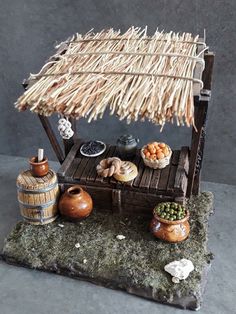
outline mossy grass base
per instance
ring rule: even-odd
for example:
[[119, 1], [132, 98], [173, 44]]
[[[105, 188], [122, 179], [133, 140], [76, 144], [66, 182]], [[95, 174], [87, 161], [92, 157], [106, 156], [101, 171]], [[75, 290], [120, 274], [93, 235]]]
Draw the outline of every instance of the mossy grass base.
[[[189, 201], [188, 206], [190, 213], [191, 236], [185, 241], [177, 244], [166, 243], [153, 237], [148, 230], [150, 221], [141, 217], [127, 217], [98, 213], [94, 213], [83, 221], [72, 223], [60, 218], [48, 225], [40, 226], [31, 225], [25, 222], [18, 222], [5, 241], [2, 257], [6, 262], [40, 270], [48, 271], [90, 281], [108, 287], [126, 290], [127, 292], [151, 299], [155, 301], [193, 310], [199, 309], [202, 299], [202, 294], [206, 279], [206, 274], [211, 262], [212, 256], [207, 249], [207, 239], [208, 219], [213, 207], [213, 197], [211, 193], [205, 192]], [[170, 261], [186, 258], [193, 262], [195, 269], [186, 280], [181, 281], [178, 285], [173, 283], [169, 274], [164, 271], [164, 266]], [[117, 240], [116, 235], [123, 235], [127, 238], [121, 240]], [[76, 243], [81, 245], [76, 248]]]

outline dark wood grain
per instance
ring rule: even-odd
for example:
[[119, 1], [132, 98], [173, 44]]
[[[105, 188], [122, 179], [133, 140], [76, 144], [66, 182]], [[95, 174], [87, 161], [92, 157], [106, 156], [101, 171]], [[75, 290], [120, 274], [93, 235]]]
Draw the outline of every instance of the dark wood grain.
[[177, 169], [175, 177], [174, 186], [175, 190], [178, 189], [179, 189], [184, 192], [185, 191], [184, 182], [182, 181], [186, 181], [186, 177], [189, 169], [189, 148], [187, 147], [182, 147], [180, 153], [180, 155]]
[[82, 140], [77, 140], [66, 157], [63, 163], [57, 173], [59, 177], [63, 177], [73, 161], [79, 149], [83, 142]]
[[64, 160], [64, 155], [59, 143], [56, 137], [49, 121], [48, 118], [42, 115], [38, 115], [38, 116], [43, 127], [46, 133], [54, 151], [57, 157], [58, 161], [62, 164]]
[[82, 156], [81, 161], [77, 167], [77, 168], [74, 174], [74, 179], [76, 180], [80, 180], [84, 170], [85, 170], [86, 166], [89, 161], [90, 158], [88, 157], [83, 157]]
[[[209, 97], [203, 100], [198, 100], [194, 99], [195, 109], [195, 121], [197, 132], [193, 127], [192, 132], [192, 137], [190, 153], [190, 160], [188, 180], [188, 184], [186, 196], [189, 197], [193, 194], [196, 195], [199, 193], [200, 179], [200, 175], [201, 167], [204, 151], [204, 144], [205, 140], [203, 135], [205, 135], [206, 121], [208, 106]], [[211, 51], [204, 54], [205, 68], [202, 75], [202, 79], [204, 86], [204, 90], [211, 90], [213, 70], [214, 60], [214, 55]], [[197, 165], [199, 169], [196, 174]]]
[[139, 185], [141, 181], [145, 166], [141, 157], [140, 158], [138, 164], [138, 173], [137, 177], [133, 180], [133, 184], [131, 184], [135, 187], [139, 187]]
[[96, 167], [102, 159], [104, 159], [107, 154], [109, 149], [109, 145], [107, 145], [105, 152], [99, 156], [94, 159], [94, 164], [91, 168], [87, 175], [87, 177], [86, 181], [89, 182], [94, 182], [96, 177], [97, 177], [97, 172]]
[[[195, 174], [198, 156], [200, 147], [200, 143], [203, 130], [203, 128], [206, 118], [208, 105], [208, 101], [199, 101], [199, 104], [195, 106], [195, 122], [197, 130], [197, 131], [193, 129], [192, 132], [192, 137], [190, 153], [189, 169], [188, 182], [187, 193], [187, 197], [190, 197], [192, 193], [194, 182]], [[199, 182], [195, 181], [198, 185], [199, 187]], [[198, 190], [197, 193], [195, 194], [198, 194]], [[202, 153], [203, 155], [203, 150]]]
[[[79, 164], [81, 163], [82, 159], [80, 158], [74, 158], [70, 165], [65, 174], [65, 176], [64, 183], [65, 181], [77, 183], [75, 180], [74, 175], [77, 169]], [[61, 180], [60, 179], [59, 177], [59, 180], [60, 181], [63, 181]]]
[[173, 191], [174, 187], [175, 180], [178, 164], [180, 156], [180, 151], [174, 151], [173, 154], [171, 162], [171, 166], [169, 175], [167, 185], [167, 190], [169, 191]]
[[161, 191], [167, 190], [167, 187], [169, 175], [171, 167], [171, 163], [173, 158], [173, 153], [172, 155], [170, 164], [165, 167], [164, 169], [161, 169], [161, 172], [158, 186], [158, 190], [163, 190]]

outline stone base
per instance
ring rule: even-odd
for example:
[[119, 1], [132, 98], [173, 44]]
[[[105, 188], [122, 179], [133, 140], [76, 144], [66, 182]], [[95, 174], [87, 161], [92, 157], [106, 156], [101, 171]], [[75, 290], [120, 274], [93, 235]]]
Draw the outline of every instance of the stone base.
[[[163, 303], [187, 309], [198, 310], [201, 304], [203, 291], [206, 281], [206, 275], [213, 255], [207, 251], [207, 240], [208, 218], [212, 212], [213, 200], [212, 193], [204, 192], [200, 196], [192, 198], [189, 202], [191, 233], [189, 238], [184, 242], [177, 244], [166, 243], [154, 238], [149, 232], [149, 221], [141, 217], [134, 218], [94, 213], [85, 220], [77, 223], [68, 222], [60, 218], [49, 225], [37, 226], [22, 222], [18, 223], [5, 241], [2, 257], [6, 262], [35, 269], [43, 270], [90, 281], [107, 287], [126, 290], [127, 292]], [[182, 258], [187, 258], [193, 262], [195, 269], [186, 280], [181, 281], [178, 285], [173, 283], [169, 274], [164, 271], [164, 266], [171, 261]], [[127, 238], [121, 240], [117, 240], [116, 235], [123, 235]]]

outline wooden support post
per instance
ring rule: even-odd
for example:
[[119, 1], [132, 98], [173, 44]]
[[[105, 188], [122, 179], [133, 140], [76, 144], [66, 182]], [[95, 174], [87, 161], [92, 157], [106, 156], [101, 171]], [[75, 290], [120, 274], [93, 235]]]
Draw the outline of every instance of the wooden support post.
[[74, 134], [72, 138], [68, 139], [63, 139], [64, 146], [65, 158], [68, 155], [72, 147], [75, 143], [76, 137], [76, 119], [70, 118], [69, 119], [69, 120], [72, 125], [72, 129], [74, 132]]
[[195, 121], [197, 132], [192, 128], [192, 137], [190, 155], [190, 160], [188, 180], [188, 185], [186, 197], [190, 197], [192, 194], [196, 196], [199, 192], [200, 180], [200, 175], [202, 163], [204, 148], [206, 129], [206, 122], [208, 106], [208, 102], [210, 98], [211, 85], [212, 79], [212, 75], [214, 59], [214, 53], [209, 52], [204, 55], [205, 64], [205, 68], [202, 77], [203, 82], [204, 86], [203, 94], [207, 94], [209, 96], [200, 96], [200, 100], [195, 100]]
[[192, 130], [192, 138], [190, 154], [189, 173], [188, 180], [187, 197], [189, 197], [193, 194], [197, 195], [199, 192], [200, 169], [202, 163], [203, 153], [205, 134], [205, 125], [208, 105], [208, 101], [201, 101], [196, 104], [195, 109], [195, 120], [197, 131]]
[[48, 118], [42, 115], [38, 115], [38, 116], [45, 131], [51, 144], [56, 155], [60, 163], [62, 164], [64, 157], [63, 152], [58, 142], [53, 130], [49, 121]]

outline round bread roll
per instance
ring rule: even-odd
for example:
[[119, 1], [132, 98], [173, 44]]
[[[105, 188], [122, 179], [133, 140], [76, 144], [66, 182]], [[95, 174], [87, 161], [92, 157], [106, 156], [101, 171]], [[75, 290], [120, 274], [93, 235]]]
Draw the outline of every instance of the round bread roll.
[[127, 182], [132, 180], [137, 176], [138, 172], [137, 168], [135, 164], [129, 161], [122, 161], [121, 164], [120, 170], [112, 175], [117, 180], [123, 182]]

